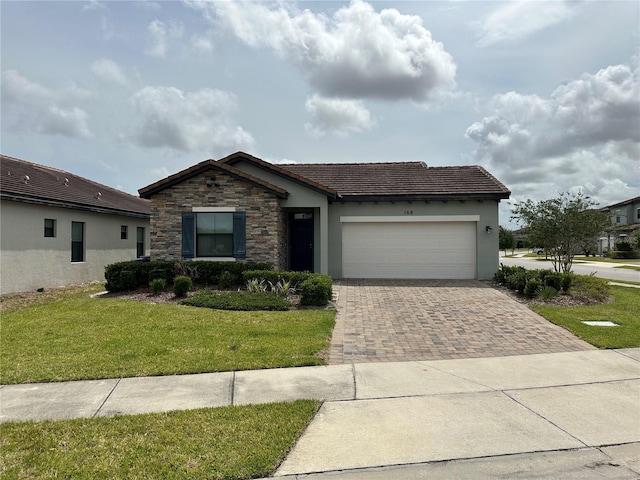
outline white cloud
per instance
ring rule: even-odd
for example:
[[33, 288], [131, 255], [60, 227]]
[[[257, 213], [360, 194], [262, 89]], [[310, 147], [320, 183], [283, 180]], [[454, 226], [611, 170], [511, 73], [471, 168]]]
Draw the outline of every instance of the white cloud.
[[317, 95], [314, 95], [307, 99], [305, 106], [307, 110], [311, 115], [313, 119], [312, 123], [308, 123], [304, 126], [308, 132], [314, 136], [322, 136], [327, 133], [332, 133], [341, 136], [345, 136], [351, 133], [355, 133], [371, 129], [373, 123], [370, 113], [363, 105], [361, 101], [330, 98], [324, 98]]
[[168, 49], [167, 42], [167, 38], [178, 38], [182, 36], [184, 31], [184, 27], [182, 23], [176, 22], [172, 22], [167, 25], [165, 22], [155, 19], [148, 25], [147, 29], [150, 45], [145, 52], [147, 55], [160, 58], [164, 58]]
[[573, 16], [576, 5], [562, 0], [556, 1], [514, 1], [501, 4], [486, 17], [476, 24], [479, 37], [478, 46], [486, 46], [502, 42], [508, 42], [517, 40], [569, 19]]
[[145, 147], [166, 147], [182, 151], [210, 151], [220, 148], [228, 150], [248, 148], [255, 144], [252, 136], [239, 126], [235, 126], [230, 114], [237, 108], [237, 101], [234, 93], [206, 88], [192, 92], [184, 92], [174, 87], [155, 87], [147, 86], [133, 95], [130, 101], [142, 119], [140, 127], [129, 139], [135, 144]]
[[108, 83], [113, 83], [124, 86], [128, 85], [128, 79], [119, 66], [115, 61], [103, 58], [92, 63], [91, 68], [92, 73], [101, 80]]
[[213, 52], [215, 48], [213, 40], [209, 36], [201, 35], [194, 35], [191, 39], [191, 43], [194, 48], [199, 51], [203, 53], [209, 53]]
[[479, 144], [475, 156], [509, 186], [512, 190], [538, 197], [556, 195], [560, 192], [578, 189], [598, 199], [614, 178], [627, 180], [627, 187], [619, 189], [618, 201], [635, 189], [636, 195], [640, 185], [637, 162], [640, 151], [640, 88], [638, 70], [625, 65], [614, 65], [601, 70], [595, 74], [584, 74], [578, 79], [558, 87], [548, 98], [531, 95], [521, 95], [514, 92], [496, 96], [489, 104], [490, 114], [467, 128], [466, 136]]
[[300, 68], [309, 84], [323, 96], [360, 99], [373, 98], [392, 100], [410, 99], [422, 103], [439, 90], [454, 88], [456, 65], [441, 43], [434, 41], [419, 16], [404, 15], [393, 9], [385, 9], [378, 13], [371, 5], [359, 0], [354, 0], [350, 5], [340, 8], [330, 17], [307, 10], [294, 10], [290, 3], [275, 4], [234, 2], [188, 3], [194, 8], [200, 9], [208, 20], [229, 27], [235, 35], [250, 47], [269, 47], [279, 56]]
[[80, 101], [86, 99], [90, 93], [74, 85], [62, 90], [55, 90], [31, 81], [15, 70], [8, 70], [2, 73], [2, 110], [3, 124], [13, 131], [28, 131], [43, 134], [83, 138], [89, 138], [93, 136], [88, 125], [88, 113], [74, 104]]

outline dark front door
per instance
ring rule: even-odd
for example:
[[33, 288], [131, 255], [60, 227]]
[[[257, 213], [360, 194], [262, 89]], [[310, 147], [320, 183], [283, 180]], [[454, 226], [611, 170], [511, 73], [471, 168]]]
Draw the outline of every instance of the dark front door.
[[313, 271], [313, 241], [314, 237], [313, 220], [313, 213], [290, 213], [289, 218], [289, 269], [293, 271]]

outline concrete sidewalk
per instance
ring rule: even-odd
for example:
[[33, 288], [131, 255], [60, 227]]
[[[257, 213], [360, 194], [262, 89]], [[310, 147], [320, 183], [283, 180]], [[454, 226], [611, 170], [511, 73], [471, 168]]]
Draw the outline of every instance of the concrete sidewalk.
[[343, 365], [161, 377], [132, 378], [45, 384], [4, 385], [0, 389], [0, 422], [117, 415], [314, 398], [326, 402], [276, 473], [278, 477], [343, 479], [495, 478], [498, 474], [514, 478], [640, 478], [640, 348], [611, 351], [592, 350], [575, 352], [470, 359]]

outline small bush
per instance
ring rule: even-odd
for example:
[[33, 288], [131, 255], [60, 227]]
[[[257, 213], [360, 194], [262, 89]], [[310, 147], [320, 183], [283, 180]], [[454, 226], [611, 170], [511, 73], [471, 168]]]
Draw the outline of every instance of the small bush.
[[541, 281], [537, 278], [532, 278], [527, 281], [523, 290], [524, 295], [530, 298], [533, 298], [537, 296], [539, 291], [542, 286]]
[[247, 311], [285, 311], [290, 309], [291, 303], [285, 299], [274, 294], [266, 292], [258, 293], [251, 293], [242, 291], [232, 292], [226, 292], [217, 294], [209, 290], [199, 290], [193, 297], [183, 300], [181, 303], [185, 305], [224, 310]]
[[165, 288], [166, 286], [166, 280], [163, 278], [156, 278], [152, 280], [151, 280], [149, 284], [150, 287], [153, 294], [156, 295], [160, 294]]
[[568, 293], [571, 288], [573, 282], [574, 274], [570, 272], [566, 272], [562, 274], [561, 287], [562, 292], [567, 293]]
[[547, 285], [545, 286], [541, 286], [538, 290], [536, 294], [541, 298], [547, 300], [551, 299], [555, 297], [557, 293], [557, 290], [551, 286]]
[[615, 244], [616, 250], [618, 251], [625, 252], [629, 252], [633, 251], [633, 246], [630, 242], [624, 241], [620, 241]]
[[167, 283], [172, 282], [174, 277], [172, 268], [169, 262], [162, 262], [162, 264], [157, 265], [149, 270], [148, 278], [150, 282], [156, 279], [163, 279]]
[[181, 297], [185, 296], [192, 286], [192, 281], [190, 277], [186, 276], [177, 276], [174, 281], [174, 293], [176, 297]]
[[557, 291], [561, 290], [562, 288], [563, 275], [561, 273], [551, 272], [545, 276], [543, 282], [544, 286], [549, 286], [553, 288]]
[[607, 299], [610, 294], [610, 287], [607, 280], [590, 275], [591, 276], [581, 275], [575, 275], [572, 290], [573, 295], [583, 298], [590, 301], [601, 302]]
[[299, 285], [299, 289], [301, 296], [301, 304], [306, 305], [323, 306], [328, 304], [332, 297], [332, 282], [330, 276], [319, 274], [311, 274], [308, 279], [304, 281]]
[[237, 278], [234, 274], [227, 270], [222, 272], [219, 278], [218, 285], [219, 283], [220, 288], [226, 289], [234, 285], [237, 285]]
[[615, 259], [633, 259], [637, 258], [636, 252], [632, 251], [628, 251], [610, 250], [609, 253], [610, 258]]

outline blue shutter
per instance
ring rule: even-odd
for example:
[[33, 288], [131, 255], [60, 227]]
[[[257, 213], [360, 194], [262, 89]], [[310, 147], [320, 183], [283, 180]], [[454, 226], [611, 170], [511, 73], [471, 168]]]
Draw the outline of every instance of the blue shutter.
[[233, 254], [234, 258], [238, 258], [242, 259], [246, 258], [246, 212], [233, 212]]
[[190, 212], [182, 212], [182, 258], [194, 258], [195, 254], [194, 236], [195, 228], [195, 217], [194, 213]]

